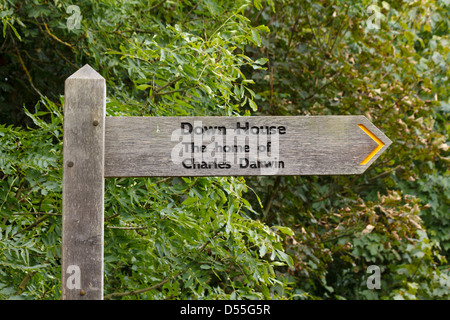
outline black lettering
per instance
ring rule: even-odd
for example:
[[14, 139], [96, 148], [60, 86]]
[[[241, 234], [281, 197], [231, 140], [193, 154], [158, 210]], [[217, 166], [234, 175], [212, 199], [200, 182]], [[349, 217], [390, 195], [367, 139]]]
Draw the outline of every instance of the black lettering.
[[250, 131], [251, 133], [256, 135], [259, 134], [259, 128], [255, 126], [251, 127]]
[[[249, 160], [245, 158], [241, 158], [240, 161], [240, 168], [247, 168], [249, 163]], [[243, 161], [245, 162], [243, 165]]]
[[276, 133], [282, 134], [286, 134], [286, 127], [284, 126], [253, 126], [250, 127], [248, 121], [247, 123], [246, 121], [244, 126], [239, 122], [237, 122], [236, 127], [236, 128], [240, 134], [240, 130], [244, 130], [246, 134], [250, 133], [256, 135], [260, 134], [269, 135], [278, 134]]
[[182, 161], [182, 166], [187, 169], [230, 169], [232, 165], [228, 162], [220, 162], [218, 163], [214, 161], [215, 162], [207, 162], [203, 161], [199, 162], [196, 162], [194, 158], [190, 158], [192, 159], [186, 159]]
[[249, 128], [249, 123], [247, 122], [245, 122], [245, 127], [241, 127], [240, 122], [237, 122], [237, 130], [242, 130], [247, 131]]
[[241, 158], [240, 161], [240, 165], [239, 163], [240, 168], [250, 168], [254, 169], [265, 168], [285, 168], [285, 164], [284, 161], [258, 161], [260, 160], [254, 161], [249, 161], [249, 160], [245, 158]]
[[204, 126], [203, 131], [209, 134], [216, 134], [222, 133], [224, 136], [226, 133], [226, 128], [223, 126]]
[[[184, 168], [189, 169], [190, 169], [192, 168], [193, 167], [188, 165], [184, 162], [188, 161], [191, 161], [191, 159], [186, 159], [184, 160], [183, 160], [182, 164]], [[193, 163], [193, 158], [192, 161]]]
[[[181, 125], [182, 134], [185, 135], [192, 133], [193, 128], [191, 124], [187, 122], [182, 122]], [[188, 128], [186, 132], [186, 127]]]
[[[185, 148], [184, 152], [191, 152], [191, 153], [194, 152], [193, 149], [194, 143], [192, 142], [193, 143], [186, 142], [181, 143], [185, 146]], [[190, 151], [188, 150], [190, 149], [189, 146], [191, 146], [192, 150]]]

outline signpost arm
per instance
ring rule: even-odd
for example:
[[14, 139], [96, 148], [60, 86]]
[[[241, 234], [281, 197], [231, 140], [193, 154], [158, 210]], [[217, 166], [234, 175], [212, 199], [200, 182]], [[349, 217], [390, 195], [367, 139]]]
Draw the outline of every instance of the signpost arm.
[[106, 89], [105, 79], [87, 64], [66, 80], [65, 85], [63, 156], [62, 231], [62, 300], [103, 300], [103, 264], [104, 232], [103, 228], [104, 214], [104, 153]]

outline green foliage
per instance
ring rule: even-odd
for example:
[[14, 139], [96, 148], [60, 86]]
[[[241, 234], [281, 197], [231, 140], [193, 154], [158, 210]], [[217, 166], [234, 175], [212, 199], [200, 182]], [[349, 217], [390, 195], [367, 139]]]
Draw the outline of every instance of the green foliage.
[[154, 181], [147, 179], [115, 179], [108, 182], [105, 206], [110, 217], [107, 217], [107, 229], [105, 254], [107, 286], [107, 298], [118, 296], [117, 291], [122, 286], [134, 288], [145, 284], [150, 287], [163, 283], [162, 290], [145, 292], [141, 298], [155, 299], [192, 297], [198, 299], [211, 298], [270, 298], [269, 287], [278, 283], [274, 269], [278, 266], [292, 264], [292, 260], [283, 252], [282, 238], [276, 230], [247, 217], [245, 211], [252, 210], [242, 195], [246, 190], [241, 178], [177, 178]]
[[[173, 4], [155, 3], [150, 7], [124, 2], [102, 2], [82, 1], [78, 3], [83, 16], [80, 29], [68, 30], [63, 22], [67, 15], [64, 11], [70, 3], [39, 4], [35, 2], [22, 5], [12, 2], [9, 13], [24, 21], [18, 29], [22, 41], [18, 43], [6, 29], [5, 46], [27, 53], [28, 61], [12, 50], [7, 53], [20, 64], [40, 94], [42, 86], [28, 69], [35, 53], [60, 52], [59, 67], [70, 67], [64, 74], [87, 61], [104, 75], [108, 83], [107, 115], [169, 115], [234, 114], [253, 99], [254, 94], [247, 86], [253, 82], [245, 77], [241, 70], [245, 66], [260, 70], [265, 60], [254, 61], [245, 55], [246, 44], [259, 44], [259, 34], [268, 31], [264, 26], [252, 27], [242, 13], [250, 4], [245, 1], [217, 3], [213, 1]], [[168, 179], [108, 179], [106, 185], [105, 210], [105, 298], [135, 297], [131, 292], [139, 292], [139, 299], [223, 298], [269, 298], [279, 296], [272, 288], [284, 286], [277, 276], [276, 269], [292, 265], [292, 258], [284, 253], [283, 240], [289, 229], [285, 227], [273, 228], [249, 217], [254, 211], [242, 194], [248, 191], [243, 178], [228, 178]], [[26, 112], [31, 127], [27, 130], [4, 125], [1, 169], [4, 197], [1, 213], [3, 238], [7, 239], [1, 252], [2, 298], [46, 299], [60, 297], [60, 215], [62, 132], [62, 105], [42, 99], [34, 112]], [[38, 25], [43, 41], [35, 51], [36, 40], [31, 38], [33, 25]], [[54, 62], [43, 57], [43, 66]], [[23, 256], [25, 260], [19, 265], [16, 260]], [[18, 271], [8, 273], [12, 266]]]
[[[60, 246], [61, 232], [60, 220], [61, 210], [61, 175], [60, 158], [62, 143], [62, 116], [55, 104], [47, 100], [43, 100], [33, 113], [27, 112], [30, 117], [38, 128], [27, 130], [4, 125], [0, 125], [0, 143], [2, 147], [0, 155], [0, 200], [0, 299], [40, 299], [46, 297], [54, 298], [58, 297], [60, 289], [60, 262], [61, 250]], [[48, 116], [50, 123], [39, 118], [44, 116]], [[39, 110], [42, 106], [46, 110]], [[32, 277], [34, 282], [29, 283]]]
[[[262, 177], [247, 179], [247, 183], [260, 195], [264, 203], [264, 222], [269, 223], [273, 221], [289, 226], [299, 226], [288, 245], [288, 252], [294, 256], [295, 271], [290, 273], [296, 297], [312, 296], [335, 298], [394, 298], [388, 291], [380, 292], [368, 290], [363, 280], [368, 263], [384, 266], [383, 278], [391, 277], [396, 265], [402, 262], [396, 258], [407, 254], [405, 243], [395, 248], [389, 239], [403, 229], [401, 224], [393, 225], [381, 235], [375, 232], [361, 239], [355, 237], [354, 231], [366, 228], [354, 216], [360, 216], [359, 202], [368, 207], [392, 192], [420, 197], [422, 204], [415, 214], [422, 218], [425, 224], [416, 224], [419, 232], [425, 227], [431, 239], [433, 249], [426, 253], [425, 274], [432, 278], [440, 265], [445, 268], [445, 260], [436, 258], [433, 253], [439, 249], [448, 258], [448, 169], [448, 102], [449, 74], [448, 3], [432, 1], [413, 2], [405, 1], [382, 2], [377, 8], [380, 12], [379, 29], [368, 28], [368, 21], [374, 13], [367, 10], [372, 1], [278, 1], [273, 12], [267, 7], [255, 13], [256, 24], [265, 24], [272, 30], [263, 41], [263, 50], [253, 49], [254, 56], [269, 59], [267, 71], [251, 71], [259, 114], [286, 115], [363, 114], [391, 138], [394, 144], [364, 175], [347, 177]], [[431, 294], [433, 286], [439, 286], [448, 298], [448, 287], [425, 280], [410, 298], [435, 298], [443, 296]], [[405, 287], [398, 292], [409, 292], [409, 279], [404, 275], [399, 275], [394, 282]], [[408, 238], [417, 239], [418, 233], [411, 229]], [[393, 290], [387, 279], [383, 288]], [[405, 210], [401, 207], [389, 210], [400, 213]], [[392, 221], [402, 220], [397, 213]], [[353, 254], [345, 254], [350, 248], [354, 248]], [[346, 208], [345, 215], [340, 214], [341, 208]]]
[[[59, 299], [61, 282], [61, 208], [63, 80], [87, 62], [107, 80], [107, 116], [242, 115], [298, 115], [363, 114], [393, 140], [392, 146], [362, 176], [310, 177], [261, 177], [106, 179], [105, 196], [105, 299], [449, 299], [449, 240], [448, 193], [449, 74], [448, 1], [383, 1], [374, 5], [380, 29], [369, 27], [374, 13], [367, 10], [373, 1], [213, 0], [161, 1], [77, 1], [81, 15], [80, 26], [68, 28], [70, 1], [30, 1], [0, 0], [0, 204], [0, 299]], [[381, 289], [368, 289], [366, 282], [370, 264], [381, 268]]]

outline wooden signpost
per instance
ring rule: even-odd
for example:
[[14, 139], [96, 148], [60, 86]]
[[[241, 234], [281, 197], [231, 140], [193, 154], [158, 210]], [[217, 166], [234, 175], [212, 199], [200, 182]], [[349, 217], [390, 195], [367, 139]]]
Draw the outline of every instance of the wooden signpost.
[[266, 175], [339, 175], [362, 174], [392, 142], [364, 116], [338, 116], [198, 117], [105, 117], [106, 93], [105, 80], [87, 64], [66, 80], [65, 91], [64, 132], [63, 211], [62, 292], [63, 299], [103, 299], [103, 233], [104, 179], [110, 177], [191, 176], [243, 176]]
[[363, 173], [392, 142], [363, 116], [269, 116], [265, 117], [255, 116], [253, 117], [107, 117], [105, 125], [105, 177], [191, 176], [249, 176], [265, 174], [270, 175], [339, 175]]
[[65, 81], [64, 127], [63, 148], [62, 233], [62, 298], [71, 300], [82, 299], [97, 300], [103, 298], [103, 259], [104, 183], [104, 141], [106, 90], [105, 80], [94, 70], [89, 66], [84, 66]]

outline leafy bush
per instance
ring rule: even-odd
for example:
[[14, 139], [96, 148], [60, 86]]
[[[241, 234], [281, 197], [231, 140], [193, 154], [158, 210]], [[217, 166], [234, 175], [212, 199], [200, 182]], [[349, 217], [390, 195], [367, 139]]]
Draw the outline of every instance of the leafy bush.
[[[79, 28], [68, 28], [70, 1], [0, 1], [0, 71], [1, 109], [0, 142], [0, 299], [59, 299], [61, 282], [61, 171], [63, 104], [63, 80], [87, 62], [107, 79], [107, 116], [240, 115], [298, 115], [363, 114], [393, 140], [392, 146], [362, 176], [175, 178], [107, 179], [105, 193], [105, 299], [115, 299], [449, 299], [448, 261], [448, 189], [449, 75], [448, 4], [444, 1], [384, 1], [373, 7], [372, 1], [215, 0], [187, 1], [77, 1], [81, 16]], [[374, 265], [381, 267], [381, 289], [367, 289], [368, 267]], [[379, 30], [369, 27], [373, 17], [379, 18]]]

